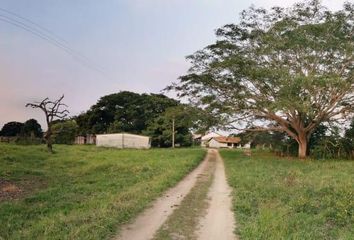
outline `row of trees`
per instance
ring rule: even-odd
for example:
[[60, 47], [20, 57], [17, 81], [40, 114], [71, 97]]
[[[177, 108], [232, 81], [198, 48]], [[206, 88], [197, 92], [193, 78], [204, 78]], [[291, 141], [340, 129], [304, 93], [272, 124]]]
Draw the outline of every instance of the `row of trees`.
[[[319, 125], [309, 139], [307, 154], [316, 159], [341, 158], [354, 158], [354, 118], [349, 127], [341, 134], [338, 126]], [[243, 143], [251, 142], [251, 147], [269, 148], [280, 155], [287, 156], [297, 156], [298, 143], [284, 133], [278, 132], [243, 132], [237, 136], [241, 137]]]
[[40, 138], [43, 136], [43, 132], [40, 124], [34, 119], [29, 119], [23, 123], [21, 122], [14, 122], [16, 121], [6, 123], [2, 128], [0, 132], [0, 136], [9, 137], [25, 137]]
[[[7, 137], [11, 138], [13, 142], [14, 141], [23, 144], [30, 144], [43, 143], [42, 139], [44, 135], [44, 133], [40, 125], [36, 119], [30, 119], [23, 123], [19, 122], [9, 122], [5, 124], [2, 128], [0, 132], [0, 136]], [[70, 120], [59, 120], [53, 121], [52, 126], [52, 139], [53, 143], [62, 144], [72, 144], [78, 132], [78, 126], [75, 120], [68, 119]]]
[[192, 142], [191, 130], [205, 131], [212, 123], [212, 119], [201, 115], [204, 113], [198, 108], [193, 108], [178, 101], [167, 97], [161, 94], [141, 94], [125, 91], [112, 94], [100, 98], [98, 102], [94, 105], [86, 112], [81, 114], [74, 118], [78, 125], [78, 132], [83, 135], [90, 134], [125, 132], [148, 135], [152, 138], [152, 146], [161, 147], [170, 147], [172, 143], [173, 128], [172, 124], [174, 123], [175, 135], [175, 143], [184, 146], [190, 146]]
[[207, 117], [201, 110], [179, 102], [179, 101], [169, 98], [161, 94], [141, 94], [125, 91], [102, 97], [87, 111], [77, 116], [68, 118], [67, 106], [62, 102], [64, 95], [54, 101], [47, 98], [40, 102], [30, 103], [25, 106], [43, 110], [47, 124], [47, 131], [43, 133], [40, 126], [36, 120], [32, 119], [24, 123], [12, 122], [5, 124], [0, 134], [4, 136], [26, 136], [30, 134], [37, 138], [43, 138], [47, 144], [49, 151], [52, 151], [52, 143], [67, 144], [73, 144], [76, 135], [111, 133], [124, 132], [147, 135], [152, 138], [152, 146], [161, 147], [170, 147], [173, 143], [183, 146], [190, 146], [192, 142], [191, 130], [197, 131], [206, 131], [213, 124], [212, 119]]

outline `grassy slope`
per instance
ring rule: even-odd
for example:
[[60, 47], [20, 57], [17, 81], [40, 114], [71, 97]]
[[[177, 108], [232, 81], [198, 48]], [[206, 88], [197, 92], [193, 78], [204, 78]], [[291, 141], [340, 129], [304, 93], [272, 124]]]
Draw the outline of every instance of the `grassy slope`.
[[244, 156], [241, 152], [225, 150], [221, 152], [226, 164], [226, 169], [229, 183], [234, 189], [234, 199], [233, 203], [237, 221], [239, 226], [237, 231], [242, 239], [354, 239], [354, 161], [305, 161], [280, 159], [266, 152], [256, 152], [250, 157]]
[[45, 151], [43, 146], [20, 146], [0, 144], [0, 177], [8, 180], [19, 181], [27, 180], [40, 185], [41, 189], [28, 195], [21, 200], [0, 202], [0, 238], [7, 239], [104, 239], [115, 233], [119, 225], [131, 219], [163, 191], [177, 183], [181, 178], [201, 161], [205, 153], [202, 149], [185, 149], [171, 150], [167, 149], [141, 150], [122, 150], [97, 148], [93, 146], [55, 146], [56, 154], [50, 155]]

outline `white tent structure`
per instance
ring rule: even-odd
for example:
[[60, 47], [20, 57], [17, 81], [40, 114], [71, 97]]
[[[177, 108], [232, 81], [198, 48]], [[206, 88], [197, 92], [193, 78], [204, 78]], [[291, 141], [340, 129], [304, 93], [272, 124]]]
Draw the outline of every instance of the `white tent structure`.
[[140, 149], [147, 149], [151, 147], [150, 137], [125, 133], [118, 133], [116, 134], [102, 134], [96, 135], [96, 146], [105, 147], [125, 148]]

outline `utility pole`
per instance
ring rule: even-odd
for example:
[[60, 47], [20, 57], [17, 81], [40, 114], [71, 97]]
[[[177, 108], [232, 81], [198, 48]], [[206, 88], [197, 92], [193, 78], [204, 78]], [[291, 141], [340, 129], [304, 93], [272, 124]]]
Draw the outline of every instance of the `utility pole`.
[[173, 118], [172, 121], [172, 148], [175, 148], [175, 118]]

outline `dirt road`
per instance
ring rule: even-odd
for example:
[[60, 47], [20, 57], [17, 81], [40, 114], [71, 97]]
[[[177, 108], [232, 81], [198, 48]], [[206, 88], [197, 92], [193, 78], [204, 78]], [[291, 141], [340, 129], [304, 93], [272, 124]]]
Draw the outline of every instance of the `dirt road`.
[[206, 216], [200, 220], [200, 225], [198, 232], [198, 239], [203, 240], [232, 240], [236, 238], [233, 232], [235, 227], [235, 222], [233, 214], [231, 210], [232, 206], [231, 197], [231, 190], [227, 183], [224, 168], [224, 164], [218, 152], [216, 152], [216, 167], [214, 176], [214, 180], [209, 191], [208, 198], [209, 196], [210, 201]]
[[[193, 203], [189, 204], [184, 201], [193, 201], [193, 195], [194, 191], [198, 191], [199, 184], [197, 181], [200, 176], [207, 174], [210, 169], [210, 162], [213, 162], [214, 170], [212, 180], [213, 178], [209, 191], [204, 193], [208, 203], [203, 205], [207, 208], [202, 211], [204, 215], [198, 214], [191, 214], [186, 217], [196, 218], [194, 229], [195, 233], [191, 239], [214, 240], [230, 240], [237, 239], [233, 232], [235, 227], [235, 223], [233, 214], [231, 210], [231, 191], [226, 181], [223, 161], [216, 150], [209, 150], [206, 158], [198, 167], [189, 174], [178, 184], [169, 190], [161, 197], [154, 202], [151, 208], [148, 208], [131, 223], [123, 227], [119, 235], [114, 238], [116, 240], [148, 240], [153, 239], [156, 234], [165, 222], [178, 222], [180, 219], [172, 219], [177, 221], [171, 221], [171, 219], [181, 217], [180, 214], [172, 214], [176, 208], [181, 212], [187, 212], [182, 210], [186, 210], [193, 213], [193, 209], [182, 209], [180, 208], [193, 206]], [[190, 237], [184, 236], [178, 236], [174, 235], [165, 239], [190, 239]], [[192, 198], [184, 197], [187, 195], [192, 195]], [[183, 199], [184, 203], [180, 206]]]
[[207, 164], [208, 160], [208, 156], [206, 156], [205, 160], [195, 169], [190, 173], [180, 182], [174, 187], [168, 190], [163, 196], [159, 198], [153, 203], [151, 208], [146, 209], [143, 213], [136, 218], [134, 222], [123, 227], [120, 234], [114, 239], [121, 240], [145, 240], [152, 239], [154, 235], [157, 231], [172, 213], [175, 209], [189, 192], [194, 185], [199, 175], [205, 171]]

